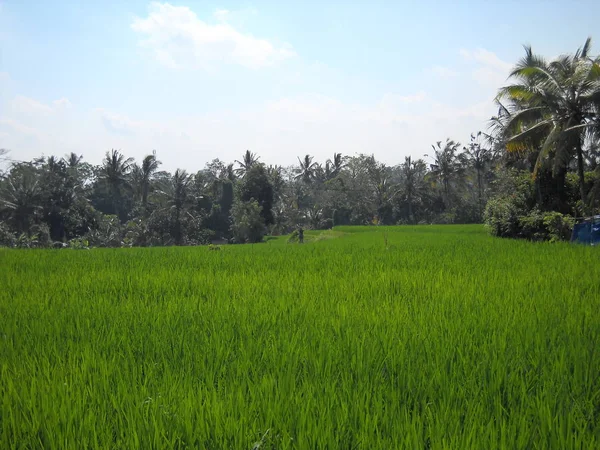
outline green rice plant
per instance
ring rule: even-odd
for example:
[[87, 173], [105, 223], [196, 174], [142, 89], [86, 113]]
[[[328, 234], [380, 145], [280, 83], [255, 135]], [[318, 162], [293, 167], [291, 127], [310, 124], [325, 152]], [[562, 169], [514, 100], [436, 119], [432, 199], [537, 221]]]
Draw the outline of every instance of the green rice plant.
[[491, 238], [480, 226], [337, 227], [324, 239], [307, 240], [304, 245], [288, 245], [286, 236], [262, 244], [223, 246], [216, 252], [204, 247], [97, 249], [84, 251], [0, 249], [0, 448], [207, 449], [403, 448], [458, 449], [600, 448], [600, 270], [597, 248], [564, 244], [534, 243]]

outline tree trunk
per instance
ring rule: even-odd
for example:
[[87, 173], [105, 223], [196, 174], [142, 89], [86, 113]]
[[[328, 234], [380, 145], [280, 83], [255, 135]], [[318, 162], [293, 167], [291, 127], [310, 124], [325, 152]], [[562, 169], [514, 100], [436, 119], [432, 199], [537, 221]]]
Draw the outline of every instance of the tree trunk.
[[535, 185], [537, 200], [538, 205], [543, 206], [543, 196], [541, 184], [539, 175], [535, 179]]
[[444, 202], [445, 210], [450, 209], [450, 200], [449, 189], [449, 180], [445, 179], [444, 180], [443, 185], [444, 183], [444, 191], [445, 197]]
[[578, 139], [576, 150], [577, 152], [578, 174], [579, 178], [580, 195], [582, 201], [584, 213], [587, 211], [587, 202], [585, 188], [585, 179], [584, 162], [582, 146], [581, 139]]
[[478, 199], [479, 213], [480, 219], [482, 216], [482, 212], [483, 214], [482, 207], [482, 179], [481, 170], [477, 169], [478, 190]]
[[178, 246], [182, 244], [182, 235], [181, 228], [180, 213], [180, 209], [176, 207], [176, 214], [175, 235], [175, 242]]
[[145, 181], [144, 184], [142, 186], [142, 204], [144, 208], [145, 209], [147, 205], [147, 200], [149, 188], [148, 184]]

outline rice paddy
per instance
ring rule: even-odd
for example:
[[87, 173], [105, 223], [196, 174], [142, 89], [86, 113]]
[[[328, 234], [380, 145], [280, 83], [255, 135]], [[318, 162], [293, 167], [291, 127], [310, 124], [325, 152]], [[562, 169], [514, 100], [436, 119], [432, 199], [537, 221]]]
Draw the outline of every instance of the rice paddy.
[[0, 250], [0, 448], [205, 449], [402, 449], [459, 449], [600, 448], [600, 269], [598, 248], [559, 244], [540, 244], [490, 238], [480, 226], [424, 226], [416, 227], [341, 227], [325, 233], [308, 233], [304, 244], [288, 244], [286, 236], [255, 245], [224, 246], [217, 252], [204, 247], [67, 250]]

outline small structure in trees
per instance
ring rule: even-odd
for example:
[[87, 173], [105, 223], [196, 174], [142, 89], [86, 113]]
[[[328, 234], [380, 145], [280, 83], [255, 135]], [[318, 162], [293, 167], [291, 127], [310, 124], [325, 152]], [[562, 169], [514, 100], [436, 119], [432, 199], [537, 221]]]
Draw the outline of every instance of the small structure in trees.
[[575, 225], [574, 225], [571, 238], [571, 242], [580, 243], [590, 245], [600, 245], [600, 214], [583, 220]]

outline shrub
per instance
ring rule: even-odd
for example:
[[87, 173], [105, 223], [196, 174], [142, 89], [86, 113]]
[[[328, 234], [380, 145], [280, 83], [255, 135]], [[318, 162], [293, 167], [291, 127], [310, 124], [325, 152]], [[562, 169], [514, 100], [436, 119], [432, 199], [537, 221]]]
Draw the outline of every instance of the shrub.
[[287, 242], [290, 243], [298, 243], [299, 241], [299, 232], [298, 230], [294, 230], [290, 235]]
[[32, 231], [35, 233], [37, 243], [37, 247], [41, 247], [46, 248], [52, 246], [52, 240], [50, 234], [50, 229], [46, 223], [40, 223], [32, 227]]
[[333, 219], [329, 218], [323, 221], [322, 226], [323, 229], [332, 229], [334, 225], [333, 223]]
[[235, 243], [254, 243], [261, 242], [264, 236], [266, 231], [263, 217], [261, 215], [261, 208], [257, 201], [253, 200], [248, 202], [237, 201], [232, 208], [232, 224], [231, 229]]
[[210, 244], [215, 236], [215, 232], [207, 228], [197, 228], [190, 232], [190, 240], [189, 245], [205, 245]]
[[552, 242], [569, 239], [575, 220], [570, 216], [554, 211], [544, 211], [536, 206], [535, 185], [530, 174], [526, 172], [514, 170], [509, 170], [502, 173], [498, 180], [494, 183], [497, 195], [489, 200], [484, 211], [484, 223], [493, 236], [520, 238], [538, 241], [547, 240]]
[[520, 223], [520, 218], [527, 214], [523, 197], [517, 194], [508, 196], [504, 196], [492, 198], [487, 204], [484, 213], [484, 223], [492, 235], [500, 237], [515, 237], [519, 236], [522, 226]]
[[89, 231], [84, 238], [89, 242], [90, 246], [97, 247], [119, 247], [123, 245], [122, 238], [122, 227], [118, 217], [115, 215], [102, 215], [99, 219], [96, 229]]
[[575, 223], [575, 219], [568, 215], [564, 215], [558, 212], [552, 211], [544, 214], [543, 221], [545, 227], [548, 233], [549, 240], [552, 242], [570, 239], [571, 234]]
[[9, 229], [4, 223], [0, 222], [0, 247], [12, 247], [16, 246], [17, 241], [17, 237]]
[[437, 224], [452, 224], [456, 222], [456, 216], [455, 212], [451, 210], [452, 211], [447, 211], [439, 214], [434, 217], [432, 221], [432, 223]]
[[68, 248], [73, 249], [80, 250], [85, 249], [89, 249], [89, 241], [83, 238], [73, 238], [75, 239], [71, 239], [68, 243]]
[[518, 218], [518, 224], [520, 228], [518, 232], [518, 236], [528, 240], [541, 241], [548, 239], [548, 234], [544, 225], [544, 214], [539, 209], [535, 208], [527, 214]]
[[493, 235], [504, 237], [517, 237], [535, 241], [547, 241], [554, 242], [569, 239], [574, 225], [574, 218], [568, 215], [564, 215], [559, 212], [553, 211], [544, 212], [536, 208], [524, 214], [513, 208], [514, 204], [499, 201], [499, 198], [494, 201], [489, 203], [489, 211], [486, 207], [486, 224], [491, 231]]

